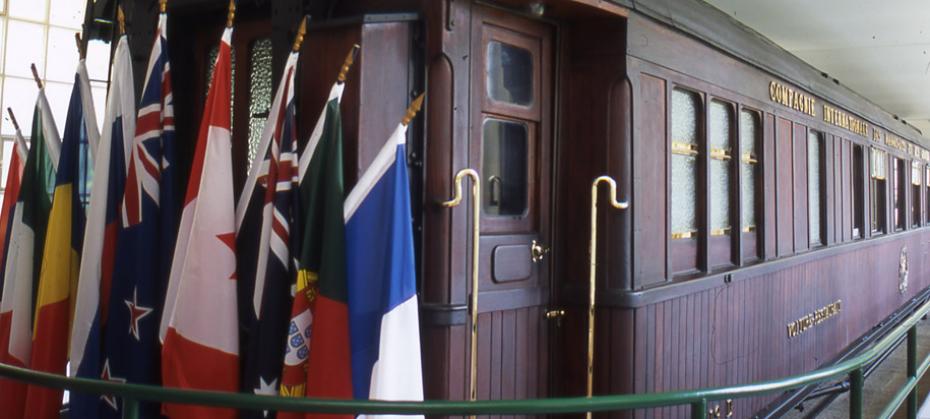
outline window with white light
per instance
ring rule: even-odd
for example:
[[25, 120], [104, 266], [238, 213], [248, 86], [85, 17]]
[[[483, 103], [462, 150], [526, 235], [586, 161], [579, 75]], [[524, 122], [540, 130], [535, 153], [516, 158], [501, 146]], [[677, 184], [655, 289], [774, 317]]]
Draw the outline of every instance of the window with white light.
[[[0, 199], [5, 188], [15, 129], [6, 112], [7, 106], [13, 110], [25, 138], [29, 140], [37, 88], [30, 69], [30, 64], [34, 63], [46, 87], [46, 93], [59, 133], [63, 131], [71, 92], [79, 57], [74, 37], [75, 33], [81, 31], [86, 4], [85, 0], [0, 0], [0, 106], [3, 116], [0, 121], [0, 153], [2, 160], [0, 171]], [[103, 122], [109, 67], [110, 43], [92, 39], [88, 44], [86, 61], [98, 124]]]

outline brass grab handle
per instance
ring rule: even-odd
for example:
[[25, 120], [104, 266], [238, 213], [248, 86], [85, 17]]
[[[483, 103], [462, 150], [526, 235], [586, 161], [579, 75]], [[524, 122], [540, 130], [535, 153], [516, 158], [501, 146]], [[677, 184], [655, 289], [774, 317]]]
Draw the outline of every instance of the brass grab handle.
[[[626, 209], [630, 204], [626, 201], [617, 201], [617, 182], [611, 177], [605, 175], [597, 178], [593, 181], [591, 188], [591, 206], [589, 256], [589, 293], [588, 316], [587, 357], [587, 382], [586, 393], [587, 397], [593, 397], [594, 349], [595, 323], [596, 270], [597, 221], [598, 187], [600, 183], [608, 183], [610, 195], [610, 205], [617, 209]], [[592, 413], [587, 411], [586, 418], [591, 419]]]
[[[473, 221], [472, 232], [472, 270], [470, 302], [468, 306], [471, 326], [470, 335], [470, 366], [469, 399], [473, 401], [477, 399], [477, 334], [479, 282], [480, 232], [480, 210], [481, 206], [480, 177], [474, 169], [468, 168], [459, 171], [454, 178], [455, 192], [453, 199], [440, 203], [448, 209], [460, 205], [464, 198], [462, 185], [465, 177], [469, 177], [472, 181], [472, 215]], [[474, 414], [469, 417], [474, 419]]]

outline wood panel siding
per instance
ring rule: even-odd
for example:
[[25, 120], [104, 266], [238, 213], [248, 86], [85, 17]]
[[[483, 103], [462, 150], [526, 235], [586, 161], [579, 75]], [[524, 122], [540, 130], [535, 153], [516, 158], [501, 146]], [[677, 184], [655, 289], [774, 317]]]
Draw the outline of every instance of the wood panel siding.
[[[605, 394], [612, 389], [631, 386], [639, 393], [694, 389], [703, 387], [743, 384], [803, 373], [823, 365], [930, 284], [930, 274], [926, 260], [930, 231], [919, 231], [812, 262], [794, 265], [778, 271], [762, 273], [698, 292], [635, 308], [603, 308], [599, 316], [610, 319], [598, 329], [633, 339], [635, 343], [622, 345], [611, 338], [597, 361], [596, 374], [610, 374], [609, 385], [598, 385], [597, 394]], [[792, 338], [787, 337], [787, 324], [838, 300], [843, 303], [839, 314]], [[736, 400], [736, 418], [750, 417], [778, 395]], [[686, 418], [689, 412], [686, 407], [640, 410], [634, 416], [638, 418]], [[909, 287], [905, 293], [899, 293], [898, 260], [903, 246], [909, 248]], [[632, 365], [634, 374], [616, 376], [611, 372], [625, 370]]]

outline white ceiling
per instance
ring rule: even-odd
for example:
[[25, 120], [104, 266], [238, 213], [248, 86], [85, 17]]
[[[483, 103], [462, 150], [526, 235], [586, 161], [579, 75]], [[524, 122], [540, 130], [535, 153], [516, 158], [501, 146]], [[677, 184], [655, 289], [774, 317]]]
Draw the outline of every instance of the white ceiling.
[[921, 130], [930, 139], [930, 0], [705, 0], [767, 37], [779, 45], [890, 112], [897, 115]]

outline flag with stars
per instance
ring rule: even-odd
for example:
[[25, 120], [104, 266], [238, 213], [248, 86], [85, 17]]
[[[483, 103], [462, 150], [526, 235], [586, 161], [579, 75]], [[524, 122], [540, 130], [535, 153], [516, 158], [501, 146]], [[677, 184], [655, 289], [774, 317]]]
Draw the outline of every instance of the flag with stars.
[[[175, 134], [172, 84], [167, 39], [167, 15], [160, 13], [155, 38], [150, 55], [142, 93], [135, 119], [134, 137], [123, 139], [130, 142], [124, 187], [119, 198], [119, 227], [114, 237], [105, 238], [104, 253], [113, 251], [113, 267], [108, 298], [101, 295], [103, 348], [96, 375], [112, 381], [125, 380], [130, 383], [160, 384], [160, 349], [158, 343], [158, 325], [177, 230], [179, 209], [176, 185]], [[119, 399], [106, 396], [100, 405], [101, 417], [118, 417], [123, 405]], [[159, 404], [148, 402], [141, 405], [141, 416], [147, 418], [159, 417]], [[119, 155], [110, 154], [111, 160]], [[108, 277], [103, 276], [104, 285]]]
[[[237, 206], [237, 261], [239, 292], [239, 311], [241, 327], [240, 346], [244, 355], [241, 391], [275, 396], [278, 392], [291, 303], [290, 286], [295, 274], [290, 230], [295, 221], [298, 160], [295, 121], [294, 83], [298, 52], [292, 52], [288, 59], [263, 132], [259, 146]], [[271, 411], [241, 411], [240, 418], [263, 418], [273, 416]]]
[[[232, 27], [227, 27], [223, 32], [196, 146], [172, 266], [160, 331], [162, 342], [162, 378], [164, 387], [171, 387], [235, 392], [239, 390], [239, 355], [235, 242], [235, 199], [233, 194], [230, 120], [231, 46]], [[236, 418], [235, 410], [188, 405], [165, 404], [162, 411], [170, 418]]]
[[[119, 203], [124, 187], [130, 142], [135, 132], [135, 99], [131, 60], [127, 38], [124, 34], [119, 40], [114, 56], [103, 132], [95, 154], [94, 169], [95, 186], [91, 194], [87, 217], [70, 347], [71, 374], [78, 377], [121, 381], [112, 376], [108, 362], [101, 360], [102, 350], [102, 326], [106, 323], [114, 263], [116, 235], [119, 227]], [[113, 396], [71, 392], [69, 414], [71, 418], [79, 419], [83, 418], [92, 419], [116, 415], [100, 411], [104, 407], [115, 412], [117, 405]]]
[[[89, 187], [90, 173], [90, 143], [96, 143], [99, 136], [96, 120], [88, 120], [88, 114], [94, 114], [94, 109], [86, 107], [82, 96], [88, 95], [90, 87], [84, 62], [80, 61], [76, 74], [63, 135], [52, 203], [48, 222], [37, 290], [30, 369], [64, 375], [66, 369], [71, 322], [76, 295], [84, 228], [85, 216], [83, 199]], [[25, 418], [58, 419], [62, 400], [62, 390], [29, 385], [26, 398]]]

